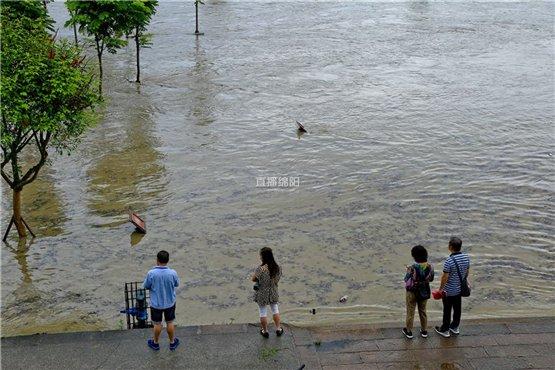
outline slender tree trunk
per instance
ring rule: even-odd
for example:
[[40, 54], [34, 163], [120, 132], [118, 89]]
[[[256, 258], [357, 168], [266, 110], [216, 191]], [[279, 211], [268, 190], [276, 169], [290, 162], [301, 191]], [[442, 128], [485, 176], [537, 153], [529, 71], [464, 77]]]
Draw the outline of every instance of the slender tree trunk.
[[100, 96], [102, 96], [103, 74], [102, 55], [99, 51], [98, 55], [99, 69], [99, 92]]
[[104, 73], [102, 70], [102, 57], [99, 53], [98, 56], [98, 68], [100, 75], [98, 81], [98, 93], [102, 98], [102, 77]]
[[27, 235], [25, 226], [22, 219], [21, 210], [21, 193], [22, 189], [13, 189], [13, 209], [14, 223], [18, 232], [19, 238], [25, 238]]
[[135, 33], [136, 56], [136, 82], [140, 84], [140, 42], [139, 33], [139, 29], [137, 26]]
[[99, 84], [98, 89], [99, 87], [99, 93], [102, 98], [102, 90], [103, 74], [102, 57], [102, 53], [100, 52], [97, 53], [98, 58], [99, 68]]
[[102, 59], [102, 55], [104, 44], [100, 42], [99, 38], [95, 36], [95, 39], [97, 54], [99, 66], [99, 94], [102, 99], [102, 88], [103, 72]]
[[77, 30], [76, 24], [74, 24], [73, 26], [74, 38], [75, 44], [77, 47], [78, 43]]

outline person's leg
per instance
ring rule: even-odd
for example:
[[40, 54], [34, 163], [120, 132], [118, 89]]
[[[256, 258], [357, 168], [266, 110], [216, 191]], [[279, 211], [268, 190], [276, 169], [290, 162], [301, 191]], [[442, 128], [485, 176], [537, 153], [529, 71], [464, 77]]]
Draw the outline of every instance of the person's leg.
[[161, 322], [159, 323], [154, 323], [153, 328], [153, 332], [154, 336], [153, 341], [154, 339], [154, 343], [159, 343], [159, 340], [162, 329], [162, 324]]
[[158, 344], [160, 336], [162, 329], [162, 310], [157, 309], [155, 308], [151, 308], [151, 319], [153, 323], [153, 343]]
[[414, 320], [414, 316], [416, 304], [416, 298], [414, 293], [410, 291], [406, 291], [406, 326], [405, 326], [408, 331], [412, 331]]
[[267, 317], [261, 317], [260, 320], [262, 329], [264, 332], [268, 332], [268, 322]]
[[174, 322], [175, 318], [175, 303], [172, 307], [165, 309], [164, 310], [164, 318], [166, 322], [166, 329], [168, 334], [170, 345], [172, 345], [177, 338], [175, 336], [175, 326]]
[[166, 327], [170, 343], [172, 343], [174, 342], [175, 334], [175, 326], [172, 320], [168, 322], [166, 322]]
[[453, 301], [453, 320], [450, 324], [449, 328], [454, 329], [458, 329], [459, 325], [460, 325], [461, 313], [461, 306], [462, 302], [461, 301], [461, 295], [457, 295], [459, 296], [452, 297]]
[[440, 331], [444, 332], [449, 330], [449, 327], [451, 319], [451, 311], [453, 306], [452, 297], [446, 296], [442, 298], [443, 304], [443, 322]]
[[421, 327], [421, 331], [426, 332], [427, 330], [427, 315], [426, 310], [427, 300], [422, 300], [418, 302], [418, 310]]
[[263, 331], [266, 333], [268, 332], [267, 310], [267, 307], [265, 306], [259, 306], [259, 313], [261, 326]]
[[274, 303], [270, 305], [272, 311], [273, 317], [273, 319], [275, 326], [276, 331], [280, 331], [281, 329], [280, 315], [278, 305], [277, 303]]

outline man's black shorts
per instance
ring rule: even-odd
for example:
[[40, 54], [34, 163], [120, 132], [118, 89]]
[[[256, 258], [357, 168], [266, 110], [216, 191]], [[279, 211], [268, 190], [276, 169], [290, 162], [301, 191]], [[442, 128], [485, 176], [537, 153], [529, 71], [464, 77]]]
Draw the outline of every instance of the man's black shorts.
[[150, 309], [151, 311], [151, 318], [152, 322], [157, 323], [162, 322], [162, 316], [164, 316], [164, 320], [167, 322], [172, 322], [175, 318], [175, 303], [172, 307], [164, 309], [159, 309], [151, 307]]

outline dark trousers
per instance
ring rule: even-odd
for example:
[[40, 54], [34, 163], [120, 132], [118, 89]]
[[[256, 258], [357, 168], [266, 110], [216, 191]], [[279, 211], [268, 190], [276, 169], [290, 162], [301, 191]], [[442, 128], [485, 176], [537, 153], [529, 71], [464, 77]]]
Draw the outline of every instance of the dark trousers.
[[[454, 329], [459, 327], [461, 315], [461, 294], [456, 296], [447, 296], [442, 298], [443, 304], [443, 322], [441, 327], [441, 331], [446, 331], [450, 328]], [[453, 318], [451, 322], [451, 311], [453, 311]]]

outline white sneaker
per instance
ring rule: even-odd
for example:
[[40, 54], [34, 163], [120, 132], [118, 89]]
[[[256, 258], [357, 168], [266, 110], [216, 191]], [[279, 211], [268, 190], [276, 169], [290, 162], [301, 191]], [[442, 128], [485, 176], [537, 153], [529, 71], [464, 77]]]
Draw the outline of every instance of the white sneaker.
[[449, 329], [451, 333], [456, 334], [458, 335], [460, 332], [458, 327], [456, 328], [451, 328]]
[[450, 336], [450, 332], [449, 330], [443, 331], [440, 330], [442, 329], [438, 326], [436, 326], [435, 329], [436, 332], [440, 335], [446, 338], [449, 338]]

